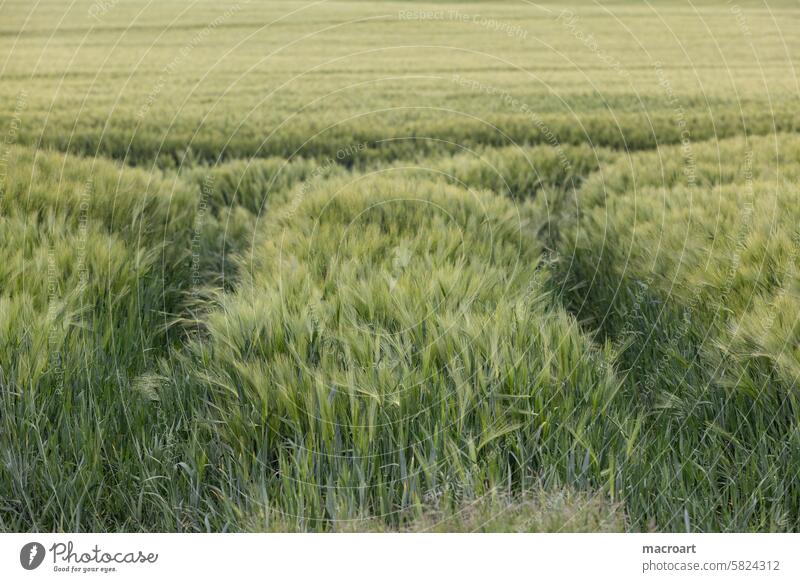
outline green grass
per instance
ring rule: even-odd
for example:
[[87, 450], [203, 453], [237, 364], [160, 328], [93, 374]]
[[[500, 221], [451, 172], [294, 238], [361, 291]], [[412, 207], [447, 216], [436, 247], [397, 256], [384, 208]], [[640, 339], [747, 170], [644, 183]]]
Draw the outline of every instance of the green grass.
[[[800, 527], [800, 463], [798, 218], [800, 163], [795, 3], [632, 2], [527, 5], [523, 3], [243, 2], [224, 8], [213, 2], [27, 3], [7, 0], [0, 9], [0, 207], [0, 531], [797, 531]], [[497, 20], [494, 26], [462, 17], [477, 13]], [[438, 17], [420, 20], [412, 10], [440, 10]]]
[[[434, 183], [378, 176], [330, 183], [305, 198], [293, 216], [265, 225], [245, 282], [237, 293], [221, 299], [221, 307], [207, 318], [209, 340], [197, 344], [193, 360], [203, 362], [195, 380], [210, 390], [217, 433], [247, 479], [237, 478], [239, 489], [310, 527], [320, 527], [319, 519], [350, 520], [379, 515], [391, 520], [396, 512], [423, 505], [427, 495], [436, 490], [446, 506], [488, 494], [495, 489], [515, 491], [537, 482], [596, 485], [605, 461], [605, 444], [617, 430], [604, 414], [619, 385], [609, 367], [596, 366], [602, 356], [582, 337], [572, 319], [551, 303], [536, 249], [521, 248], [520, 221], [512, 206], [490, 193], [480, 195]], [[580, 459], [580, 467], [572, 467], [567, 459]]]
[[[692, 140], [797, 129], [797, 86], [793, 60], [800, 46], [793, 29], [796, 5], [788, 0], [771, 0], [769, 7], [740, 1], [743, 23], [729, 5], [621, 2], [605, 8], [592, 2], [488, 5], [478, 2], [436, 4], [392, 2], [235, 2], [225, 9], [216, 2], [117, 2], [99, 15], [91, 0], [80, 0], [65, 7], [52, 0], [34, 5], [6, 0], [0, 34], [3, 62], [0, 97], [10, 105], [0, 118], [5, 126], [14, 115], [16, 97], [23, 95], [18, 140], [91, 156], [99, 154], [143, 166], [172, 166], [186, 161], [278, 156], [326, 157], [349, 145], [368, 144], [357, 158], [382, 161], [449, 149], [442, 140], [468, 146], [565, 143], [638, 149], [681, 140], [677, 110], [689, 125]], [[527, 32], [523, 39], [450, 15], [488, 16]], [[442, 10], [445, 16], [419, 21], [408, 11]], [[577, 14], [577, 21], [561, 14], [567, 9]]]
[[[427, 506], [421, 516], [409, 519], [404, 514], [407, 524], [399, 529], [388, 526], [384, 519], [378, 518], [331, 522], [330, 529], [335, 532], [356, 532], [379, 533], [391, 532], [428, 533], [558, 533], [566, 531], [580, 533], [618, 533], [626, 530], [625, 516], [620, 504], [611, 502], [602, 495], [590, 495], [569, 490], [533, 490], [513, 497], [497, 492], [461, 505], [455, 510], [442, 509], [433, 501]], [[303, 531], [294, 520], [286, 518], [279, 513], [264, 510], [244, 526], [247, 531], [264, 532], [288, 532]]]
[[[724, 519], [732, 530], [744, 519], [758, 529], [797, 529], [795, 473], [791, 469], [797, 461], [800, 412], [797, 390], [797, 226], [798, 190], [796, 182], [800, 143], [796, 136], [773, 136], [768, 138], [726, 141], [695, 146], [689, 182], [680, 165], [681, 149], [669, 148], [619, 161], [592, 177], [580, 194], [579, 217], [565, 233], [562, 271], [568, 280], [566, 297], [572, 309], [589, 327], [618, 346], [619, 360], [631, 398], [638, 399], [644, 434], [637, 459], [653, 467], [649, 449], [682, 468], [678, 477], [669, 471], [649, 477], [661, 480], [659, 491], [682, 486], [696, 498], [695, 521]], [[680, 447], [660, 440], [669, 434], [680, 435]]]

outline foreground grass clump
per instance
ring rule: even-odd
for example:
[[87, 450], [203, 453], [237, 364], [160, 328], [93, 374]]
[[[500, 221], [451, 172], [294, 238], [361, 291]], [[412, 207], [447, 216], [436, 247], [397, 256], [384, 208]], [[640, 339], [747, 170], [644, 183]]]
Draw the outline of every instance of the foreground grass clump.
[[[7, 493], [0, 501], [0, 528], [9, 529], [219, 531], [236, 530], [429, 531], [796, 530], [800, 494], [790, 469], [800, 461], [796, 393], [795, 261], [798, 139], [781, 135], [776, 149], [772, 138], [694, 144], [689, 187], [685, 151], [674, 147], [629, 157], [585, 148], [514, 148], [355, 171], [309, 161], [254, 160], [191, 168], [168, 179], [104, 162], [15, 148], [2, 192], [0, 228], [7, 261], [0, 267], [1, 481]], [[554, 232], [563, 234], [558, 263], [545, 258]], [[558, 305], [561, 288], [578, 320]], [[585, 330], [597, 330], [598, 349]]]
[[[21, 148], [10, 149], [8, 171], [0, 187], [0, 393], [0, 530], [130, 530], [175, 528], [180, 499], [166, 497], [164, 479], [174, 479], [191, 401], [183, 396], [173, 399], [161, 389], [170, 370], [163, 362], [179, 333], [175, 321], [192, 319], [190, 308], [196, 301], [194, 285], [213, 285], [217, 277], [210, 270], [221, 228], [211, 218], [197, 222], [198, 190], [98, 160], [85, 160]], [[173, 484], [171, 494], [184, 499], [189, 494]]]
[[571, 283], [566, 297], [576, 315], [617, 345], [633, 414], [641, 417], [641, 434], [635, 458], [641, 465], [628, 468], [630, 494], [625, 505], [634, 517], [646, 509], [661, 527], [678, 528], [682, 519], [700, 529], [763, 530], [799, 528], [800, 492], [794, 468], [800, 460], [800, 434], [798, 298], [798, 213], [800, 194], [796, 181], [800, 144], [796, 136], [773, 136], [694, 145], [689, 156], [685, 148], [665, 148], [615, 163], [591, 178], [579, 196], [580, 219], [563, 243], [563, 269]]
[[375, 176], [352, 182], [334, 180], [308, 194], [291, 216], [277, 212], [249, 260], [244, 285], [235, 295], [221, 297], [219, 309], [207, 317], [208, 342], [195, 344], [196, 381], [210, 388], [215, 415], [211, 423], [224, 446], [214, 465], [232, 468], [227, 493], [235, 503], [256, 513], [270, 507], [298, 528], [319, 529], [334, 521], [376, 518], [396, 524], [404, 514], [421, 515], [427, 500], [435, 496], [442, 508], [451, 508], [495, 490], [521, 491], [541, 482], [551, 485], [598, 486], [607, 463], [607, 447], [618, 432], [608, 409], [619, 386], [613, 373], [566, 313], [554, 306], [545, 290], [546, 272], [512, 205], [495, 196], [416, 179]]
[[[630, 300], [625, 296], [632, 286], [637, 293], [681, 306], [696, 326], [726, 336], [723, 347], [739, 350], [750, 340], [754, 359], [767, 358], [789, 386], [800, 379], [799, 337], [790, 324], [796, 290], [800, 232], [798, 222], [800, 138], [781, 135], [764, 138], [741, 139], [696, 145], [690, 159], [676, 147], [632, 157], [632, 162], [621, 161], [592, 177], [578, 200], [582, 217], [566, 257], [574, 255], [573, 276], [585, 282], [586, 309], [575, 306], [603, 328], [603, 320], [613, 320], [617, 314], [610, 306]], [[760, 319], [760, 333], [755, 333]]]

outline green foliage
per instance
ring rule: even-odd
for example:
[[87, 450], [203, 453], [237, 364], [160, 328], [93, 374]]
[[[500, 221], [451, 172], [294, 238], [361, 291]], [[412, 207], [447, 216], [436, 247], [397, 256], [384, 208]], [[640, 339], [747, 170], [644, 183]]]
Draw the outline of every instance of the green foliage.
[[[439, 7], [443, 14], [453, 10], [457, 18], [415, 19], [402, 16], [410, 8], [391, 2], [328, 2], [305, 6], [280, 3], [198, 1], [188, 10], [181, 0], [117, 2], [97, 16], [97, 0], [78, 0], [67, 9], [49, 4], [5, 6], [0, 53], [7, 54], [0, 91], [0, 127], [6, 128], [17, 118], [16, 141], [83, 155], [109, 157], [140, 166], [182, 167], [194, 163], [268, 157], [338, 159], [337, 152], [364, 143], [366, 148], [342, 159], [346, 165], [458, 152], [459, 147], [571, 144], [634, 150], [681, 142], [687, 129], [692, 141], [798, 130], [794, 60], [799, 47], [791, 26], [796, 5], [788, 0], [770, 0], [770, 5], [746, 7], [746, 29], [729, 7], [690, 14], [682, 3], [660, 2], [657, 8], [630, 2], [612, 3], [604, 10], [581, 0], [572, 5], [474, 2]], [[519, 28], [522, 38], [473, 22], [474, 15], [489, 16]]]
[[[513, 497], [497, 492], [493, 492], [452, 509], [442, 509], [433, 501], [425, 507], [421, 517], [399, 520], [406, 524], [401, 528], [390, 528], [383, 519], [376, 518], [360, 520], [334, 522], [331, 526], [334, 532], [361, 532], [378, 533], [398, 531], [416, 533], [550, 533], [573, 532], [581, 533], [622, 532], [626, 530], [625, 517], [620, 505], [609, 502], [605, 497], [568, 490], [547, 491], [538, 489]], [[269, 532], [297, 532], [297, 524], [276, 512], [263, 511], [247, 525], [248, 531]]]
[[[186, 403], [161, 393], [165, 371], [159, 359], [168, 355], [171, 344], [182, 336], [176, 323], [192, 320], [189, 309], [203, 285], [214, 285], [217, 275], [208, 271], [220, 227], [210, 219], [197, 223], [198, 191], [138, 171], [123, 169], [104, 161], [89, 161], [13, 147], [9, 156], [9, 169], [0, 191], [0, 238], [4, 260], [0, 266], [0, 490], [0, 528], [7, 530], [38, 529], [49, 530], [170, 529], [161, 519], [168, 501], [162, 496], [165, 469], [171, 476], [178, 468], [177, 443], [185, 442]], [[192, 261], [192, 253], [205, 258]]]
[[621, 505], [609, 502], [605, 497], [566, 490], [556, 491], [539, 491], [511, 499], [502, 495], [488, 496], [449, 513], [433, 510], [428, 512], [418, 521], [411, 524], [408, 530], [414, 532], [513, 533], [558, 533], [565, 532], [588, 533], [622, 532], [627, 529]]
[[281, 158], [238, 160], [207, 167], [199, 166], [191, 169], [189, 173], [203, 194], [206, 202], [215, 215], [221, 216], [240, 207], [259, 217], [267, 211], [271, 203], [285, 198], [289, 191], [296, 186], [306, 181], [313, 182], [344, 174], [344, 170], [336, 162], [318, 163], [300, 158], [289, 161]]
[[[727, 528], [796, 529], [800, 491], [793, 473], [780, 470], [800, 459], [797, 388], [798, 366], [796, 308], [799, 195], [796, 177], [800, 140], [793, 136], [775, 136], [767, 138], [695, 144], [690, 158], [684, 148], [667, 148], [618, 161], [591, 178], [579, 197], [580, 220], [564, 234], [562, 270], [570, 281], [566, 298], [575, 314], [617, 344], [629, 396], [639, 407], [644, 420], [635, 462], [645, 464], [660, 498], [675, 497], [669, 517], [650, 498], [641, 501], [659, 524], [669, 519], [677, 529], [681, 516], [679, 497], [693, 497], [695, 524], [705, 530], [720, 518]], [[665, 467], [680, 467], [681, 472], [651, 470], [661, 456]], [[627, 509], [635, 514], [635, 499], [628, 498]], [[669, 434], [680, 438], [675, 444], [663, 440]]]
[[[386, 2], [325, 2], [306, 6], [271, 3], [96, 2], [79, 0], [67, 10], [48, 2], [4, 6], [0, 45], [7, 55], [0, 78], [0, 531], [795, 531], [800, 529], [800, 413], [800, 279], [798, 273], [800, 148], [794, 63], [799, 44], [791, 30], [797, 6], [783, 0], [741, 11], [708, 7], [691, 12], [675, 3], [602, 5], [581, 1], [569, 8], [492, 3], [491, 12], [529, 35], [517, 39], [465, 18], [423, 20], [401, 17], [402, 6]], [[462, 15], [491, 10], [488, 3], [447, 4]]]
[[544, 287], [536, 248], [521, 246], [521, 226], [513, 207], [492, 194], [474, 193], [436, 183], [378, 176], [349, 181], [330, 181], [303, 200], [296, 213], [267, 223], [242, 289], [221, 299], [221, 307], [207, 318], [209, 341], [196, 344], [196, 360], [206, 362], [196, 380], [208, 383], [224, 448], [245, 476], [237, 490], [253, 490], [241, 503], [260, 492], [280, 514], [303, 527], [318, 529], [331, 522], [381, 515], [391, 522], [398, 511], [422, 511], [425, 499], [436, 494], [446, 506], [482, 496], [494, 488], [519, 490], [542, 478], [552, 484], [596, 484], [605, 464], [605, 449], [616, 433], [615, 425], [604, 414], [618, 386], [609, 366], [596, 366], [603, 358], [584, 340], [571, 318], [552, 305]]

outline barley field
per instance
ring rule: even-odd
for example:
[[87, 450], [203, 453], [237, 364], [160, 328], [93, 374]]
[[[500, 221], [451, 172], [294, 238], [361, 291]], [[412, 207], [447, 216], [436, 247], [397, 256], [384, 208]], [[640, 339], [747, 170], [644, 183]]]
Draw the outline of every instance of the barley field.
[[800, 80], [800, 4], [790, 0], [438, 1], [0, 0], [0, 531], [217, 532], [263, 531], [762, 532], [800, 530]]

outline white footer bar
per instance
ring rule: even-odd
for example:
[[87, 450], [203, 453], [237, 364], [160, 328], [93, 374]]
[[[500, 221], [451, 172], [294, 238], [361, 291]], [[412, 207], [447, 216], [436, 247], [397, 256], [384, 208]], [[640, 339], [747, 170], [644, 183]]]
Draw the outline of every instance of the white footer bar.
[[183, 579], [243, 580], [255, 577], [265, 580], [383, 581], [392, 580], [417, 581], [437, 579], [462, 581], [579, 579], [594, 580], [800, 580], [800, 534], [188, 534], [0, 534], [0, 580], [145, 580], [149, 577]]

